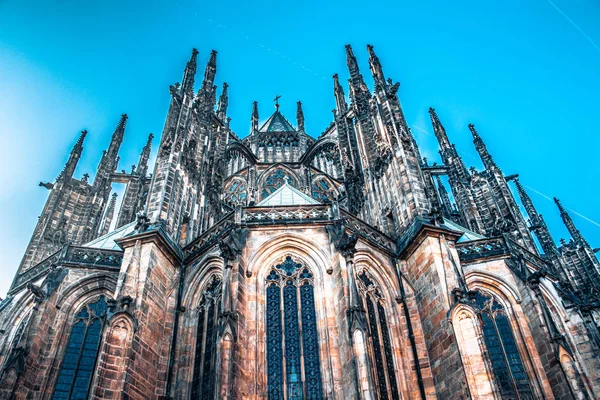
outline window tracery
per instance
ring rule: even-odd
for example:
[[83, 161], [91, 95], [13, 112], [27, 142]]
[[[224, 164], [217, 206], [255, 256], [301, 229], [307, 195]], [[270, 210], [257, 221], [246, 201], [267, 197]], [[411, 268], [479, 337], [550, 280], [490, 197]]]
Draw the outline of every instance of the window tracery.
[[374, 369], [375, 384], [378, 394], [378, 398], [384, 400], [389, 399], [400, 400], [393, 359], [392, 345], [387, 320], [384, 303], [384, 299], [380, 289], [377, 284], [364, 269], [358, 273], [358, 282], [361, 290], [364, 307], [366, 311], [367, 321], [370, 337], [369, 343], [372, 362]]
[[281, 169], [277, 169], [277, 170], [270, 172], [264, 180], [263, 184], [262, 195], [263, 199], [267, 197], [272, 193], [282, 186], [287, 181], [290, 185], [294, 186], [294, 180], [289, 173], [285, 172]]
[[105, 297], [101, 296], [95, 302], [87, 304], [76, 314], [72, 329], [70, 334], [66, 352], [61, 367], [53, 396], [54, 400], [65, 399], [72, 400], [87, 399], [90, 385], [95, 367], [103, 329], [105, 324], [108, 307]]
[[478, 291], [475, 296], [474, 302], [478, 309], [478, 313], [481, 319], [482, 330], [485, 343], [499, 391], [503, 399], [534, 399], [523, 363], [504, 307], [491, 296]]
[[239, 205], [243, 205], [246, 203], [247, 193], [247, 187], [246, 183], [238, 179], [234, 179], [231, 183], [227, 185], [224, 195], [224, 201], [228, 204], [234, 206]]
[[199, 313], [196, 337], [196, 344], [194, 360], [194, 367], [192, 383], [192, 399], [210, 399], [214, 398], [214, 389], [216, 372], [215, 369], [215, 359], [217, 335], [217, 326], [221, 294], [221, 280], [215, 276], [203, 293], [198, 312]]
[[314, 278], [309, 269], [294, 261], [288, 255], [283, 263], [272, 268], [266, 279], [266, 298], [267, 302], [266, 317], [267, 345], [268, 399], [322, 399], [322, 389], [314, 293]]
[[326, 203], [330, 202], [336, 198], [336, 194], [335, 189], [331, 187], [331, 186], [327, 180], [322, 178], [314, 181], [312, 187], [312, 197], [321, 202]]

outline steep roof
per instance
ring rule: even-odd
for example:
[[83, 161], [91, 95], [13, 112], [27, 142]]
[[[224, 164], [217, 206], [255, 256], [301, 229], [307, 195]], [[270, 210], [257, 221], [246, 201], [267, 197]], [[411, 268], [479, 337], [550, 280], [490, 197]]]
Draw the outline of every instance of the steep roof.
[[101, 249], [112, 250], [119, 250], [121, 249], [114, 241], [128, 235], [134, 231], [136, 223], [136, 221], [132, 222], [114, 230], [87, 243], [82, 246], [84, 247], [97, 248]]
[[297, 131], [293, 127], [281, 113], [277, 109], [269, 118], [258, 131], [262, 132], [292, 132]]
[[321, 204], [318, 201], [307, 195], [285, 182], [284, 185], [279, 188], [256, 205], [259, 206], [276, 206], [299, 205], [310, 205]]
[[459, 238], [457, 242], [461, 243], [463, 242], [477, 240], [485, 239], [485, 237], [457, 224], [449, 219], [444, 218], [443, 226], [452, 230], [456, 231], [463, 232], [463, 235]]

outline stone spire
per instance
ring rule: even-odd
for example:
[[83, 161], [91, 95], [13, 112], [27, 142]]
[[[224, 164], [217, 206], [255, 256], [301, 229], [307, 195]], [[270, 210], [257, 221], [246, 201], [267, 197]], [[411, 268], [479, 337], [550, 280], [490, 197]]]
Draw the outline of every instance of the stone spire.
[[583, 244], [587, 245], [587, 242], [583, 236], [580, 232], [575, 226], [569, 214], [565, 209], [560, 202], [558, 198], [555, 197], [554, 200], [560, 212], [562, 220], [574, 241]]
[[385, 91], [387, 89], [387, 85], [381, 64], [376, 54], [375, 54], [373, 46], [368, 44], [367, 49], [369, 53], [369, 62], [371, 71], [375, 82], [376, 88], [380, 88]]
[[439, 175], [436, 175], [436, 179], [437, 189], [441, 202], [442, 206], [442, 210], [444, 217], [449, 218], [452, 216], [453, 211], [451, 202], [447, 191]]
[[434, 108], [430, 107], [429, 112], [433, 127], [435, 135], [439, 143], [441, 149], [444, 150], [448, 148], [452, 147], [447, 136], [445, 129], [441, 123], [437, 114]]
[[142, 178], [146, 175], [148, 167], [148, 162], [151, 150], [152, 141], [154, 137], [153, 133], [150, 133], [146, 144], [141, 152], [138, 164], [136, 171]]
[[228, 104], [228, 89], [229, 85], [225, 82], [224, 81], [223, 86], [223, 87], [220, 98], [219, 99], [217, 113], [220, 119], [224, 122], [225, 122], [227, 112]]
[[181, 89], [182, 93], [193, 93], [193, 89], [197, 67], [197, 60], [198, 50], [194, 48], [192, 51], [192, 55], [185, 68], [184, 73], [182, 85]]
[[212, 49], [205, 71], [204, 78], [202, 86], [205, 91], [211, 90], [214, 84], [216, 73], [216, 61], [217, 51]]
[[252, 132], [254, 132], [258, 131], [259, 118], [258, 107], [258, 102], [254, 100], [253, 105], [251, 120], [252, 128]]
[[334, 84], [334, 94], [336, 101], [337, 114], [339, 115], [343, 114], [347, 111], [348, 107], [347, 102], [346, 104], [345, 96], [343, 88], [340, 84], [338, 74], [333, 74]]
[[63, 170], [57, 179], [58, 180], [67, 181], [73, 177], [77, 164], [81, 157], [83, 150], [83, 143], [85, 138], [87, 134], [87, 130], [83, 130], [78, 140], [74, 146], [71, 152], [68, 160]]
[[494, 168], [498, 168], [492, 157], [489, 153], [483, 141], [476, 130], [474, 124], [469, 124], [468, 126], [473, 136], [476, 149], [486, 169], [490, 170]]
[[127, 114], [122, 114], [121, 118], [112, 136], [110, 144], [107, 150], [104, 152], [99, 165], [97, 171], [94, 181], [94, 186], [97, 187], [110, 180], [110, 174], [116, 170], [119, 161], [118, 152], [123, 140], [125, 130], [125, 126], [128, 118]]
[[470, 175], [462, 159], [458, 154], [453, 144], [451, 144], [446, 133], [445, 129], [441, 123], [437, 114], [433, 108], [429, 108], [429, 112], [435, 134], [440, 146], [440, 153], [444, 162], [448, 168], [450, 168], [455, 172], [458, 179], [464, 182], [469, 180]]
[[350, 96], [360, 115], [364, 117], [368, 111], [368, 102], [370, 95], [370, 93], [359, 70], [356, 58], [353, 53], [352, 47], [349, 45], [345, 45], [347, 59], [347, 63], [350, 75], [349, 83], [350, 85]]
[[518, 178], [514, 178], [514, 182], [521, 201], [530, 220], [531, 225], [530, 229], [535, 233], [543, 250], [546, 255], [556, 253], [557, 248], [551, 236], [548, 228], [542, 216], [536, 210], [531, 199], [520, 182]]
[[100, 236], [106, 235], [109, 231], [115, 214], [116, 202], [118, 195], [117, 193], [113, 193], [107, 208], [106, 215], [105, 213], [103, 224], [100, 232]]
[[297, 103], [297, 111], [296, 115], [297, 121], [297, 125], [298, 131], [304, 131], [305, 129], [305, 125], [304, 116], [302, 108], [302, 104], [300, 100]]

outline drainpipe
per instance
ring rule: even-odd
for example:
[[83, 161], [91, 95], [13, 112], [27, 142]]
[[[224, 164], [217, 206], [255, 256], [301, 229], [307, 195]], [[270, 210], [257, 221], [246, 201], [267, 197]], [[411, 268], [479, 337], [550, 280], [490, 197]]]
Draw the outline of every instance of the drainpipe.
[[402, 275], [398, 268], [395, 257], [393, 257], [392, 260], [397, 279], [398, 279], [400, 291], [400, 300], [402, 304], [404, 312], [405, 319], [407, 324], [408, 333], [408, 337], [410, 341], [414, 362], [415, 360], [415, 371], [416, 371], [420, 394], [422, 400], [426, 400], [425, 390], [422, 375], [419, 363], [419, 359], [414, 335], [409, 311], [407, 306]]
[[165, 398], [171, 399], [174, 398], [170, 396], [171, 392], [173, 367], [176, 350], [176, 343], [178, 334], [180, 314], [184, 311], [181, 306], [183, 293], [185, 273], [185, 265], [181, 264], [180, 269], [181, 273], [180, 274], [179, 284], [177, 296], [176, 308], [174, 314], [174, 323], [171, 344], [167, 377], [166, 385]]

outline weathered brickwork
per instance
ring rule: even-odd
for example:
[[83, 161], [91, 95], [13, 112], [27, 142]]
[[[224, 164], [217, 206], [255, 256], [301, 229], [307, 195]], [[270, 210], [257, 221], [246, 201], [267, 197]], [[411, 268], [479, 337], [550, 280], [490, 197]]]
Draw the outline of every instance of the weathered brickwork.
[[[485, 170], [467, 170], [434, 109], [429, 109], [434, 131], [439, 142], [442, 165], [425, 161], [404, 117], [398, 94], [399, 84], [386, 77], [372, 46], [366, 47], [375, 88], [367, 88], [352, 47], [346, 46], [349, 104], [337, 73], [333, 78], [335, 106], [333, 121], [317, 138], [306, 133], [301, 101], [297, 105], [295, 126], [283, 115], [276, 96], [274, 113], [261, 125], [258, 102], [252, 105], [251, 134], [238, 136], [229, 128], [227, 83], [216, 98], [217, 51], [210, 52], [200, 88], [194, 91], [199, 51], [193, 50], [181, 83], [170, 86], [171, 101], [152, 173], [149, 169], [151, 134], [134, 169], [118, 172], [118, 153], [125, 132], [126, 114], [119, 122], [92, 181], [73, 178], [87, 132], [83, 132], [55, 183], [41, 183], [50, 193], [7, 298], [0, 302], [0, 398], [13, 399], [379, 399], [591, 399], [600, 397], [600, 264], [558, 199], [556, 203], [572, 239], [557, 246], [516, 175], [504, 176], [472, 124], [469, 128]], [[113, 182], [127, 184], [121, 207], [111, 194]], [[512, 181], [528, 216], [521, 214], [510, 185]]]

